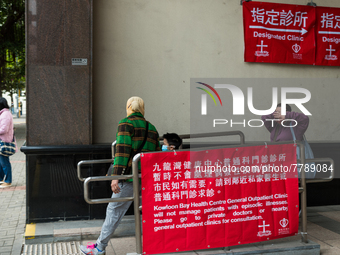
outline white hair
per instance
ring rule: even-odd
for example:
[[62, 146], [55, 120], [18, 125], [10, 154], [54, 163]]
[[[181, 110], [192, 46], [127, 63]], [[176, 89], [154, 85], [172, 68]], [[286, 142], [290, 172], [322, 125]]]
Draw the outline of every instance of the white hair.
[[132, 111], [135, 112], [140, 112], [144, 117], [144, 110], [145, 112], [144, 106], [144, 102], [142, 98], [136, 96], [129, 98], [127, 102], [128, 107], [130, 105], [132, 106], [130, 106]]

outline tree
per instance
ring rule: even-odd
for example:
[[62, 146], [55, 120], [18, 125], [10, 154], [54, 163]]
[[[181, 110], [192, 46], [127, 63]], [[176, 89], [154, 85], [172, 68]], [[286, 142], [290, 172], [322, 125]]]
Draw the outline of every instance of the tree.
[[0, 97], [3, 90], [12, 94], [18, 89], [22, 88], [24, 86], [25, 76], [25, 0], [1, 0], [0, 3]]

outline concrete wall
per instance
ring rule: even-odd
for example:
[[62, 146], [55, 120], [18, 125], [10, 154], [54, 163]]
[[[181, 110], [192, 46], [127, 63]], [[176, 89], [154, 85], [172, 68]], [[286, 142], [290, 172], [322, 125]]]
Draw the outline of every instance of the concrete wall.
[[[94, 0], [93, 101], [93, 143], [108, 143], [114, 141], [118, 121], [124, 117], [126, 100], [131, 96], [137, 95], [143, 98], [146, 104], [146, 118], [155, 125], [161, 135], [167, 132], [190, 133], [190, 78], [332, 78], [337, 79], [339, 75], [339, 67], [333, 67], [277, 64], [244, 63], [243, 58], [244, 43], [243, 38], [242, 7], [239, 0]], [[332, 85], [321, 86], [318, 82], [302, 86], [312, 91], [312, 100], [307, 106], [313, 115], [313, 124], [307, 132], [308, 139], [314, 141], [340, 141], [339, 99], [339, 87]], [[246, 130], [247, 140], [269, 140], [268, 135], [264, 128], [253, 134]], [[340, 0], [315, 0], [319, 6], [340, 7]], [[264, 2], [271, 2], [306, 5], [307, 0], [272, 0]], [[263, 97], [255, 94], [254, 103]]]

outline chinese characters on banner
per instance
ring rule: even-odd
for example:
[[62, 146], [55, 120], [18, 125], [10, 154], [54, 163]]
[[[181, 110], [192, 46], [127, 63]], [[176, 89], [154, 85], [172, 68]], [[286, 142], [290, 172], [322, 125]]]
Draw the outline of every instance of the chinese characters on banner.
[[243, 5], [245, 48], [245, 62], [252, 62], [287, 63], [294, 64], [314, 64], [315, 60], [315, 33], [314, 29], [315, 21], [315, 8], [310, 6], [293, 5], [255, 2], [245, 2]]
[[339, 45], [340, 35], [340, 8], [317, 7], [296, 5], [256, 2], [245, 2], [243, 6], [244, 29], [245, 51], [245, 62], [252, 62], [284, 63], [293, 64], [326, 65], [340, 65], [340, 62], [338, 58], [340, 49]]
[[335, 8], [318, 7], [316, 10], [317, 32], [317, 51], [316, 65], [322, 65], [339, 66], [340, 50], [340, 8]]
[[188, 151], [153, 153], [142, 154], [141, 160], [142, 174], [143, 240], [143, 254], [152, 254], [214, 248], [269, 240], [288, 236], [296, 234], [298, 230], [298, 183], [296, 170], [293, 166], [296, 162], [296, 148], [292, 144], [284, 145], [257, 146], [196, 151]]

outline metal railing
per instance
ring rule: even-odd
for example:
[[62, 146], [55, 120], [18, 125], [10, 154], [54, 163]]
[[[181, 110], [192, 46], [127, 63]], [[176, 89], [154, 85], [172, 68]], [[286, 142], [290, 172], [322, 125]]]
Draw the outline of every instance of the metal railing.
[[179, 135], [181, 139], [199, 138], [215, 137], [222, 136], [240, 136], [240, 144], [245, 144], [245, 137], [243, 132], [239, 131], [228, 131], [226, 132], [206, 133], [194, 134], [187, 134]]
[[[333, 167], [333, 171], [330, 172], [330, 176], [326, 178], [312, 179], [306, 179], [306, 183], [312, 183], [327, 182], [332, 181], [334, 178], [334, 169]], [[316, 158], [314, 159], [305, 159], [305, 162], [308, 163], [316, 163], [329, 162], [334, 168], [334, 160], [330, 158]]]
[[[136, 227], [136, 240], [137, 254], [142, 254], [141, 229], [140, 211], [142, 207], [139, 204], [139, 185], [138, 162], [140, 159], [140, 154], [138, 154], [133, 158], [132, 167], [132, 175], [128, 175], [95, 177], [91, 177], [83, 178], [81, 174], [81, 167], [84, 165], [98, 164], [107, 163], [112, 163], [114, 159], [116, 141], [112, 143], [111, 151], [112, 149], [112, 159], [92, 160], [88, 160], [80, 161], [77, 166], [77, 172], [79, 181], [84, 181], [84, 199], [87, 203], [92, 204], [106, 203], [115, 202], [119, 202], [134, 201], [135, 229]], [[133, 197], [115, 198], [90, 199], [89, 194], [89, 186], [90, 182], [103, 181], [118, 180], [125, 179], [129, 179], [133, 177]], [[191, 134], [180, 135], [181, 139], [196, 138], [210, 137], [223, 136], [232, 136], [236, 135], [240, 136], [240, 144], [245, 144], [245, 138], [244, 134], [240, 131], [227, 131], [225, 132], [212, 133], [202, 134]]]
[[[114, 159], [115, 149], [116, 141], [114, 141], [111, 146], [111, 148], [112, 158], [110, 159], [91, 160], [83, 160], [79, 162], [78, 161], [77, 168], [77, 176], [80, 181], [84, 182], [85, 180], [86, 179], [82, 177], [81, 172], [81, 167], [84, 165], [100, 164], [107, 163], [113, 163]], [[101, 181], [101, 179], [96, 180], [99, 181]], [[92, 177], [90, 178], [94, 178], [96, 177]], [[110, 180], [109, 178], [108, 180]], [[112, 178], [111, 180], [113, 180]]]
[[[134, 156], [132, 164], [132, 175], [109, 176], [101, 177], [87, 177], [84, 183], [84, 198], [87, 203], [92, 204], [115, 202], [134, 201], [135, 229], [136, 227], [136, 250], [137, 254], [142, 254], [142, 244], [140, 211], [142, 207], [139, 203], [139, 184], [138, 163], [140, 160], [140, 153]], [[328, 182], [334, 179], [334, 161], [330, 158], [324, 158], [306, 159], [304, 158], [305, 152], [304, 144], [299, 141], [293, 142], [257, 143], [245, 144], [244, 134], [240, 131], [232, 131], [230, 132], [225, 132], [205, 134], [185, 135], [179, 136], [183, 139], [192, 138], [198, 138], [218, 136], [239, 135], [240, 137], [240, 144], [221, 147], [220, 146], [215, 148], [226, 148], [249, 147], [263, 145], [295, 144], [299, 146], [301, 159], [296, 161], [304, 166], [306, 165], [304, 164], [313, 162], [316, 163], [326, 162], [332, 165], [333, 172], [332, 170], [329, 177], [320, 179], [305, 179], [305, 174], [304, 167], [301, 170], [300, 184], [299, 191], [301, 198], [301, 206], [302, 228], [301, 237], [303, 242], [308, 243], [307, 232], [307, 204], [306, 183]], [[90, 182], [115, 180], [120, 179], [129, 179], [133, 177], [133, 197], [118, 198], [112, 199], [113, 198], [95, 199], [90, 200], [88, 191]], [[92, 160], [90, 161], [82, 161], [78, 163], [78, 179], [82, 181], [85, 179], [81, 177], [81, 166], [85, 164], [108, 163], [107, 160]], [[114, 142], [112, 145], [112, 155], [114, 156]], [[163, 153], [161, 152], [147, 152], [150, 153]], [[216, 147], [209, 147], [209, 150], [214, 148]], [[189, 149], [182, 151], [191, 151]], [[114, 161], [112, 158], [110, 162]]]
[[[117, 201], [117, 199], [108, 198], [98, 199], [92, 200], [89, 196], [89, 183], [92, 182], [99, 181], [122, 180], [127, 179], [131, 179], [133, 175], [107, 176], [91, 177], [83, 178], [81, 174], [81, 170], [82, 166], [86, 165], [99, 164], [108, 163], [112, 163], [114, 159], [116, 140], [112, 144], [111, 149], [112, 155], [112, 159], [90, 160], [84, 160], [79, 162], [77, 166], [77, 170], [78, 178], [80, 181], [84, 182], [84, 198], [86, 202], [90, 204], [94, 204], [114, 202], [130, 201], [132, 200], [123, 200]], [[226, 131], [224, 132], [194, 134], [190, 135], [190, 134], [179, 135], [182, 139], [199, 138], [211, 137], [224, 136], [240, 136], [240, 144], [245, 144], [245, 137], [242, 131]], [[138, 170], [137, 173], [138, 175]]]
[[304, 167], [301, 171], [301, 175], [300, 184], [302, 189], [301, 196], [301, 200], [302, 230], [301, 234], [303, 243], [307, 243], [308, 242], [307, 233], [307, 194], [306, 185], [307, 183], [328, 182], [333, 180], [334, 178], [334, 163], [333, 159], [329, 158], [304, 159], [304, 145], [302, 145], [303, 149], [302, 150], [300, 145], [300, 155], [303, 155], [301, 162], [301, 164], [314, 162], [317, 163], [327, 162], [331, 165], [333, 170], [331, 172], [330, 170], [330, 175], [328, 178], [316, 179], [305, 179], [305, 174]]

